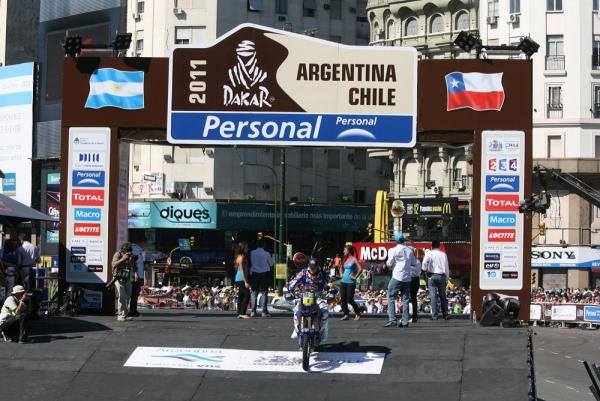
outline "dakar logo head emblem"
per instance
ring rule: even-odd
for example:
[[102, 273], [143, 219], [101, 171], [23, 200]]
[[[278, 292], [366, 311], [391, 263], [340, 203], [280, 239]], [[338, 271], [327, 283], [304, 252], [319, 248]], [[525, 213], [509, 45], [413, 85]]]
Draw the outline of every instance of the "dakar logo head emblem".
[[224, 105], [228, 106], [232, 105], [243, 106], [272, 107], [268, 100], [269, 96], [269, 90], [260, 84], [267, 78], [267, 72], [262, 70], [258, 65], [254, 41], [244, 40], [238, 44], [236, 51], [237, 57], [237, 64], [228, 69], [228, 73], [231, 86], [227, 85], [223, 85], [224, 93]]

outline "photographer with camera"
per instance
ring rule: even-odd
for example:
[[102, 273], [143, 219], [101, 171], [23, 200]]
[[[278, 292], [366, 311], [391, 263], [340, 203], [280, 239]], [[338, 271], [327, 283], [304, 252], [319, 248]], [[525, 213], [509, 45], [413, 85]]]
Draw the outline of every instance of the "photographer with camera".
[[13, 288], [10, 296], [5, 300], [0, 313], [0, 332], [5, 342], [14, 342], [17, 330], [18, 332], [18, 343], [26, 343], [31, 341], [26, 337], [28, 322], [28, 310], [29, 294], [27, 294], [24, 287], [16, 284]]
[[118, 300], [117, 305], [117, 320], [119, 321], [132, 320], [128, 315], [132, 292], [132, 283], [136, 269], [136, 257], [133, 253], [132, 244], [127, 242], [121, 246], [120, 250], [114, 254], [112, 259], [113, 279], [115, 286]]

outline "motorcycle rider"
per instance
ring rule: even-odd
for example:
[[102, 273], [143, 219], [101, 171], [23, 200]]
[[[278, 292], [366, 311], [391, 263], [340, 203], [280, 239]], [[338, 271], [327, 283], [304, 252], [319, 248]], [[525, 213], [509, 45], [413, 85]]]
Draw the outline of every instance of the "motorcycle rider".
[[[307, 266], [302, 269], [288, 284], [288, 290], [290, 294], [301, 288], [306, 290], [311, 289], [318, 294], [327, 289], [330, 282], [329, 274], [318, 266], [316, 259], [310, 259]], [[320, 331], [321, 343], [327, 342], [328, 334], [328, 306], [325, 300], [318, 298], [318, 304], [320, 317], [321, 327]], [[298, 337], [300, 314], [300, 302], [296, 299], [294, 309], [294, 329], [290, 338], [294, 339]]]

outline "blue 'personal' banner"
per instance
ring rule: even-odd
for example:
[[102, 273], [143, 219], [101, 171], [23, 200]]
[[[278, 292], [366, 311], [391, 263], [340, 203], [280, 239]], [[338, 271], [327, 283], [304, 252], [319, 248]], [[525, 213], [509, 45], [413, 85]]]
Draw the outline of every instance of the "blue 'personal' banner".
[[411, 145], [414, 120], [413, 116], [395, 115], [380, 115], [376, 116], [364, 115], [311, 114], [301, 113], [248, 113], [236, 112], [230, 113], [175, 112], [171, 113], [171, 140], [184, 142], [196, 141], [208, 144], [227, 145], [234, 141], [239, 144], [299, 145], [313, 146], [326, 145], [347, 146], [371, 144], [377, 146], [405, 144]]

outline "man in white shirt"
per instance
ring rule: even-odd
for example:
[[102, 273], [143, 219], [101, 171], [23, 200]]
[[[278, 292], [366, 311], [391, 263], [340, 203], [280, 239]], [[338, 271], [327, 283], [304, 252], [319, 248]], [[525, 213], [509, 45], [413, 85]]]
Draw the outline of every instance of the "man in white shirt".
[[19, 343], [30, 342], [26, 337], [27, 325], [28, 302], [29, 298], [23, 286], [18, 285], [13, 287], [11, 294], [5, 301], [0, 311], [0, 332], [5, 342], [10, 342], [14, 341], [15, 333], [18, 329], [18, 339]]
[[439, 295], [442, 311], [442, 315], [445, 320], [449, 320], [448, 313], [448, 302], [446, 296], [446, 287], [449, 276], [449, 265], [447, 255], [439, 249], [440, 243], [437, 239], [432, 242], [432, 250], [425, 255], [422, 265], [423, 270], [427, 273], [428, 279], [428, 284], [431, 300], [431, 320], [438, 320], [437, 305], [437, 298]]
[[40, 255], [39, 248], [31, 243], [28, 236], [24, 234], [20, 234], [19, 239], [21, 243], [16, 252], [17, 254], [17, 264], [19, 268], [22, 283], [26, 291], [28, 291], [35, 288], [34, 282], [33, 268], [40, 260]]
[[397, 293], [400, 291], [402, 296], [402, 319], [400, 327], [407, 328], [409, 323], [409, 315], [410, 287], [412, 272], [417, 263], [414, 254], [411, 249], [404, 245], [404, 235], [400, 232], [396, 232], [394, 235], [397, 245], [388, 251], [387, 266], [393, 268], [392, 277], [389, 282], [388, 287], [388, 321], [384, 327], [392, 327], [397, 325], [396, 311], [394, 306]]
[[257, 304], [259, 292], [262, 294], [262, 317], [270, 317], [267, 306], [268, 302], [269, 274], [271, 267], [275, 264], [270, 254], [264, 250], [264, 242], [262, 239], [258, 241], [257, 248], [253, 250], [250, 254], [251, 265], [250, 278], [252, 289], [252, 308], [251, 317], [255, 317], [257, 314]]

